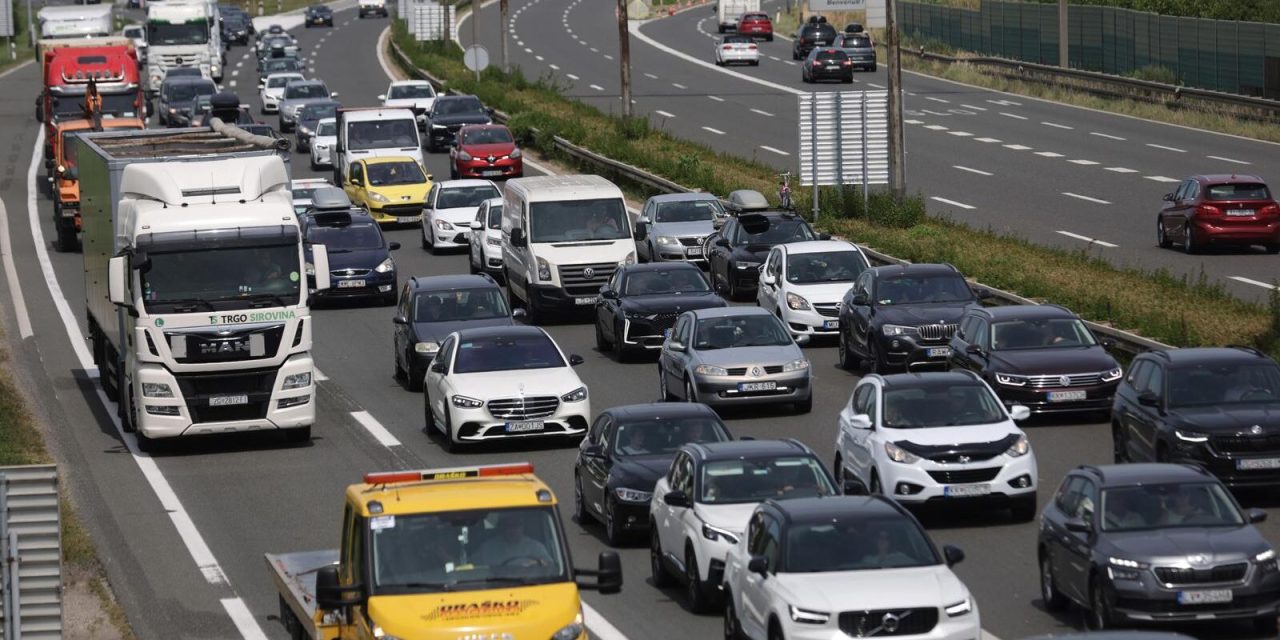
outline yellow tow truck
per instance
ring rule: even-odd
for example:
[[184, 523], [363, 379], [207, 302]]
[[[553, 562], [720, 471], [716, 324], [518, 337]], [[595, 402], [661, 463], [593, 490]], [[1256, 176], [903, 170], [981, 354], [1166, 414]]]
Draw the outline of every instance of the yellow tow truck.
[[266, 561], [280, 597], [280, 620], [293, 639], [333, 640], [584, 640], [588, 637], [579, 596], [580, 588], [616, 594], [622, 586], [621, 563], [615, 551], [601, 552], [596, 570], [573, 569], [553, 492], [534, 473], [529, 462], [456, 468], [365, 474], [363, 482], [346, 488], [340, 549], [266, 555]]

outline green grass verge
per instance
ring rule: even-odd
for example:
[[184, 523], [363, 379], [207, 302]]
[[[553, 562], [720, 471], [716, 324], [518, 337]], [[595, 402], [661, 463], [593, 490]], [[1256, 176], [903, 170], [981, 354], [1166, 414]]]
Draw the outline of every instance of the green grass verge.
[[[1174, 16], [1193, 17], [1212, 19], [1280, 23], [1280, 4], [1273, 0], [1070, 0], [1070, 4], [1114, 7]], [[980, 0], [912, 0], [918, 2], [971, 9], [979, 9]], [[1022, 0], [1044, 4], [1057, 4], [1058, 0]]]
[[8, 47], [10, 40], [1, 41], [6, 45], [0, 49], [0, 71], [21, 63], [34, 59], [35, 55], [30, 43], [30, 38], [27, 28], [27, 18], [26, 3], [21, 0], [12, 0], [13, 6], [12, 16], [14, 23], [15, 34], [11, 40], [13, 48]]
[[[1170, 275], [1115, 267], [1087, 253], [1054, 250], [989, 231], [973, 229], [953, 221], [926, 217], [923, 197], [913, 197], [900, 204], [881, 193], [872, 193], [870, 210], [864, 210], [857, 190], [828, 188], [820, 196], [824, 228], [914, 262], [951, 261], [969, 276], [994, 287], [1064, 305], [1087, 317], [1176, 345], [1255, 343], [1280, 356], [1280, 293], [1271, 310], [1239, 300], [1204, 278], [1189, 280]], [[753, 189], [775, 197], [777, 180], [775, 169], [652, 129], [647, 118], [625, 119], [561, 96], [565, 86], [549, 75], [530, 82], [517, 71], [506, 76], [494, 68], [484, 71], [478, 83], [462, 64], [461, 53], [455, 45], [436, 42], [416, 43], [399, 22], [393, 27], [393, 38], [415, 65], [444, 80], [450, 88], [479, 96], [486, 103], [511, 115], [509, 126], [526, 144], [561, 160], [552, 142], [553, 135], [693, 188], [722, 195], [736, 189]], [[793, 196], [799, 211], [810, 211], [810, 190], [797, 188]]]

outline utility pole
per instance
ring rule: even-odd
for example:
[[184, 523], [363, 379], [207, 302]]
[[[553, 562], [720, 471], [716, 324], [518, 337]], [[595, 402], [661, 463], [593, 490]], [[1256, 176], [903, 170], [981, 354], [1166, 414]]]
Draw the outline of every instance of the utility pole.
[[34, 50], [36, 39], [33, 23], [33, 17], [32, 0], [26, 0], [26, 11], [27, 27], [29, 38], [29, 44]]
[[1067, 0], [1058, 0], [1058, 26], [1059, 48], [1059, 66], [1063, 68], [1069, 68], [1069, 41], [1068, 18], [1068, 4]]
[[901, 69], [901, 58], [899, 50], [899, 36], [895, 11], [895, 0], [886, 0], [886, 42], [888, 65], [888, 119], [890, 162], [890, 187], [895, 198], [900, 201], [906, 196], [905, 155]]
[[481, 72], [479, 61], [479, 46], [478, 29], [480, 4], [480, 0], [471, 0], [472, 15], [471, 16], [471, 33], [472, 47], [476, 47], [476, 68], [475, 73], [476, 81], [480, 82]]
[[508, 50], [509, 0], [500, 0], [501, 56], [501, 62], [503, 73], [510, 73]]
[[631, 75], [629, 41], [627, 0], [617, 0], [617, 7], [616, 12], [619, 36], [620, 80], [621, 84], [622, 114], [624, 118], [632, 117], [631, 90]]

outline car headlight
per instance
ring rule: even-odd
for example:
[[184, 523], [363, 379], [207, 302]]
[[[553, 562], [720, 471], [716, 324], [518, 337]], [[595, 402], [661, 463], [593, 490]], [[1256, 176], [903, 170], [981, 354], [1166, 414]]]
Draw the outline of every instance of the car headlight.
[[381, 203], [386, 203], [390, 202], [389, 198], [380, 193], [371, 191], [368, 195], [370, 200]]
[[172, 107], [171, 106], [168, 110], [168, 112], [172, 115], [177, 113], [177, 109]]
[[641, 503], [645, 503], [650, 502], [652, 495], [652, 491], [644, 491], [628, 488], [619, 487], [614, 490], [615, 496], [620, 500], [624, 502]]
[[656, 243], [660, 245], [674, 245], [678, 244], [678, 240], [676, 238], [668, 236], [658, 236], [655, 240]]
[[707, 540], [716, 541], [722, 539], [730, 544], [737, 544], [739, 539], [737, 533], [705, 523], [702, 524], [702, 534]]
[[944, 610], [949, 617], [956, 617], [972, 612], [972, 599], [967, 597], [964, 600], [944, 607]]
[[693, 372], [698, 375], [715, 376], [727, 376], [728, 374], [726, 368], [712, 365], [697, 365]]
[[450, 400], [455, 407], [464, 408], [479, 408], [484, 405], [483, 401], [465, 396], [459, 395], [453, 395]]
[[311, 385], [312, 376], [311, 372], [300, 373], [288, 375], [285, 379], [282, 385], [282, 390], [289, 390], [307, 387]]
[[1029, 441], [1025, 435], [1019, 435], [1018, 439], [1004, 452], [1011, 457], [1020, 457], [1027, 454], [1030, 450]]
[[455, 229], [452, 224], [445, 220], [438, 219], [433, 222], [437, 228], [442, 231], [451, 231]]
[[1261, 563], [1274, 561], [1276, 557], [1276, 553], [1274, 549], [1268, 549], [1254, 556], [1255, 562]]
[[467, 162], [472, 160], [472, 156], [468, 152], [460, 150], [457, 154], [457, 159], [461, 161]]
[[745, 261], [741, 261], [736, 264], [736, 268], [742, 270], [757, 269], [763, 263], [757, 262]]
[[144, 382], [142, 385], [142, 392], [144, 397], [159, 398], [170, 398], [174, 397], [171, 387], [165, 383], [152, 383]]
[[584, 634], [584, 627], [581, 621], [576, 621], [565, 626], [554, 633], [550, 640], [574, 640]]
[[810, 308], [810, 303], [803, 297], [794, 293], [788, 292], [786, 295], [787, 306], [793, 310], [805, 310]]
[[566, 402], [577, 402], [585, 400], [588, 394], [587, 388], [583, 386], [565, 394], [560, 397], [561, 401]]
[[298, 132], [305, 136], [311, 134], [311, 130], [304, 126], [298, 126]]
[[891, 337], [895, 336], [918, 335], [918, 330], [916, 327], [890, 324], [886, 324], [882, 326], [882, 332], [884, 336]]
[[884, 446], [886, 454], [892, 461], [903, 464], [915, 464], [920, 458], [891, 442], [885, 442]]
[[328, 148], [328, 144], [320, 143], [318, 143], [314, 145], [317, 150], [327, 150]]
[[439, 349], [439, 344], [434, 341], [421, 341], [415, 343], [414, 349], [416, 353], [429, 354], [436, 353]]
[[830, 621], [830, 613], [800, 608], [790, 604], [788, 607], [791, 619], [795, 622], [805, 624], [825, 624]]
[[540, 281], [550, 282], [552, 279], [552, 274], [548, 262], [543, 258], [537, 257], [536, 261], [537, 271], [537, 279]]
[[517, 159], [522, 157], [522, 153], [520, 149], [517, 148], [511, 152], [508, 156], [508, 158], [513, 159]]
[[1110, 565], [1124, 568], [1143, 569], [1148, 566], [1144, 563], [1124, 558], [1114, 557], [1109, 557], [1108, 561]]
[[1019, 387], [1028, 385], [1028, 378], [1021, 376], [1008, 374], [996, 373], [996, 379], [999, 384], [1007, 386], [1015, 386]]
[[1141, 577], [1141, 571], [1147, 568], [1147, 564], [1127, 559], [1115, 557], [1108, 558], [1108, 571], [1109, 577], [1113, 580], [1139, 580]]
[[1175, 429], [1175, 434], [1178, 439], [1190, 443], [1203, 443], [1208, 441], [1208, 435], [1193, 431], [1181, 429]]
[[1101, 377], [1103, 382], [1109, 382], [1119, 380], [1123, 374], [1123, 369], [1119, 367], [1103, 373]]
[[623, 266], [632, 265], [636, 263], [636, 255], [635, 250], [627, 254], [623, 261], [619, 262], [619, 266]]
[[485, 241], [487, 245], [494, 246], [502, 246], [502, 239], [499, 237], [486, 237]]
[[809, 368], [810, 364], [807, 359], [801, 358], [802, 359], [797, 359], [785, 364], [782, 370], [784, 372], [792, 372], [805, 370]]
[[387, 258], [378, 265], [374, 270], [379, 273], [387, 273], [393, 271], [395, 268], [395, 264], [392, 258]]

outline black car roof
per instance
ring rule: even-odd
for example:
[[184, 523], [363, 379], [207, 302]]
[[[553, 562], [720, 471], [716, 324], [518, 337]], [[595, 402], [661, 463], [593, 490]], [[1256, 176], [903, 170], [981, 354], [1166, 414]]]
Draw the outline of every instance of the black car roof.
[[497, 288], [497, 284], [490, 278], [480, 275], [471, 275], [461, 274], [459, 275], [424, 276], [416, 276], [409, 279], [410, 290], [414, 292], [430, 292], [489, 287]]
[[953, 266], [949, 264], [929, 263], [911, 264], [889, 265], [874, 267], [869, 270], [877, 277], [901, 275], [946, 275], [950, 274], [959, 275], [959, 271]]
[[1063, 306], [1047, 305], [1013, 305], [994, 307], [986, 307], [976, 308], [976, 312], [994, 320], [1043, 319], [1065, 318], [1069, 319], [1076, 318], [1075, 314]]
[[1193, 347], [1151, 351], [1140, 355], [1148, 359], [1161, 359], [1169, 363], [1172, 367], [1208, 364], [1248, 364], [1271, 360], [1266, 355], [1254, 348], [1245, 346], [1231, 346], [1227, 347]]
[[641, 263], [626, 265], [619, 269], [625, 275], [637, 272], [672, 271], [673, 270], [693, 270], [701, 273], [701, 269], [697, 266], [691, 263], [680, 261], [672, 261], [668, 262], [657, 262]]
[[705, 461], [713, 461], [789, 455], [814, 455], [810, 449], [794, 438], [784, 440], [738, 440], [715, 443], [697, 443], [687, 444], [682, 447], [693, 453], [696, 458]]
[[1097, 479], [1103, 488], [1145, 484], [1158, 484], [1180, 482], [1196, 482], [1215, 481], [1214, 477], [1201, 467], [1192, 465], [1161, 463], [1129, 463], [1125, 464], [1101, 465], [1082, 465], [1076, 469]]
[[714, 417], [718, 419], [718, 415], [706, 405], [699, 403], [656, 402], [650, 403], [627, 405], [611, 407], [601, 412], [601, 416], [607, 414], [620, 419], [628, 419], [662, 417], [670, 418], [679, 417]]
[[877, 496], [838, 495], [840, 496], [829, 496], [766, 501], [766, 505], [783, 516], [789, 523], [797, 524], [821, 522], [840, 517], [901, 515], [901, 510], [885, 498]]
[[513, 336], [542, 336], [550, 339], [544, 331], [538, 327], [526, 325], [512, 325], [508, 326], [481, 327], [461, 329], [458, 333], [460, 339], [474, 339]]

